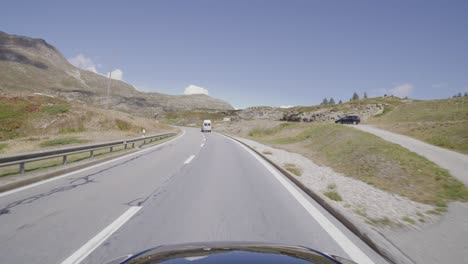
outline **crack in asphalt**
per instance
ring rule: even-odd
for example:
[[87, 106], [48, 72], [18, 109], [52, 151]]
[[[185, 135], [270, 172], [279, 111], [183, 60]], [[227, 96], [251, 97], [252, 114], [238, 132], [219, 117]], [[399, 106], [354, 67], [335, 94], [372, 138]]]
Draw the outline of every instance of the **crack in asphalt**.
[[90, 183], [97, 183], [97, 181], [91, 177], [93, 177], [103, 172], [107, 171], [125, 164], [141, 157], [142, 155], [135, 157], [120, 163], [103, 169], [85, 176], [80, 177], [76, 178], [71, 178], [69, 182], [69, 186], [58, 187], [47, 192], [36, 195], [23, 199], [15, 201], [0, 209], [0, 216], [6, 214], [10, 214], [12, 209], [18, 206], [23, 205], [30, 204], [45, 197], [51, 196], [51, 195], [67, 191], [86, 185]]
[[[30, 204], [36, 201], [49, 196], [59, 193], [67, 191], [86, 185], [90, 183], [97, 183], [97, 181], [91, 177], [120, 166], [135, 160], [145, 155], [159, 151], [160, 151], [172, 145], [170, 144], [142, 154], [141, 154], [122, 162], [87, 175], [81, 177], [75, 178], [71, 178], [69, 182], [69, 186], [58, 187], [47, 192], [36, 195], [23, 199], [15, 201], [0, 209], [0, 216], [7, 214], [11, 214], [13, 208], [23, 205]], [[144, 198], [138, 198], [126, 204], [130, 205], [128, 206], [133, 206], [133, 204], [140, 206], [151, 197], [151, 194]], [[140, 199], [142, 201], [136, 201]]]

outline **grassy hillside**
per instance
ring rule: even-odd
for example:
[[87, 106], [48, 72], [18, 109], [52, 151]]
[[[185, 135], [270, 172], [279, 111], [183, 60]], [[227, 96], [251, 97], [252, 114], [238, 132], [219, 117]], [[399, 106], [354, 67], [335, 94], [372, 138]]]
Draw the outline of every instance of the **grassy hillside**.
[[179, 111], [169, 112], [165, 113], [162, 119], [165, 123], [168, 123], [174, 125], [178, 125], [185, 126], [189, 125], [200, 126], [203, 121], [204, 120], [208, 119], [215, 123], [214, 124], [215, 127], [217, 122], [221, 122], [224, 117], [229, 117], [228, 112], [230, 113], [232, 111], [223, 111], [207, 109], [198, 109], [191, 111]]
[[102, 141], [141, 136], [141, 129], [145, 128], [148, 134], [156, 133], [173, 130], [171, 127], [161, 124], [154, 120], [136, 117], [117, 111], [97, 109], [72, 103], [61, 99], [44, 96], [29, 96], [25, 97], [0, 97], [0, 154], [28, 151], [69, 144], [77, 144], [96, 141]]
[[415, 201], [442, 206], [449, 200], [468, 200], [468, 189], [445, 170], [424, 158], [398, 145], [390, 143], [373, 135], [343, 125], [310, 123], [284, 123], [274, 127], [267, 128], [259, 127], [250, 130], [246, 136], [252, 139], [268, 145], [285, 149], [292, 152], [300, 153], [310, 158], [315, 162], [332, 168], [336, 171], [365, 182], [378, 188], [407, 197]]
[[376, 125], [385, 129], [410, 136], [416, 138], [434, 145], [443, 147], [463, 153], [468, 154], [468, 97], [461, 97], [452, 99], [421, 101], [414, 101], [410, 103], [397, 105], [394, 108], [382, 115], [374, 117], [368, 120], [368, 123]]

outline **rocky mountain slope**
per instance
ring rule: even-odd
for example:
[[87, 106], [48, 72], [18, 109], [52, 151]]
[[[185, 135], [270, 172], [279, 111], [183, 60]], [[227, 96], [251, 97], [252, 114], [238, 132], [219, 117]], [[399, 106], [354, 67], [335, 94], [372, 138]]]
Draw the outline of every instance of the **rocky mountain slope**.
[[158, 115], [165, 112], [189, 110], [196, 108], [205, 108], [223, 110], [234, 108], [227, 102], [204, 95], [170, 95], [158, 93], [149, 93], [137, 91], [134, 87], [122, 81], [116, 80], [111, 80], [111, 87], [110, 98], [107, 97], [108, 78], [95, 73], [77, 68], [69, 63], [57, 49], [43, 40], [8, 34], [0, 31], [0, 95], [28, 95], [36, 93], [41, 93], [71, 100], [75, 102], [87, 104], [103, 108], [110, 104], [113, 109], [148, 117]]

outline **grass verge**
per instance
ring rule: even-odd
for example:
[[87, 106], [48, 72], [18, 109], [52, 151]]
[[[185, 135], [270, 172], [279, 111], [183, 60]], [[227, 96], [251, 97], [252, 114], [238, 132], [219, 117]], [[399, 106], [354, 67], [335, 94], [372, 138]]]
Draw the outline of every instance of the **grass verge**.
[[302, 170], [299, 168], [294, 164], [290, 163], [286, 163], [285, 165], [284, 163], [284, 168], [288, 171], [292, 173], [297, 176], [301, 176], [302, 174]]
[[[47, 169], [54, 167], [63, 165], [62, 157], [55, 158], [46, 160], [31, 162], [25, 164], [25, 173], [39, 171]], [[112, 154], [130, 152], [132, 148], [125, 149], [124, 146], [117, 146], [119, 147], [114, 147], [112, 152], [109, 152], [109, 148], [102, 149], [94, 151], [94, 155], [93, 159], [97, 159], [106, 157]], [[89, 152], [80, 153], [67, 156], [67, 164], [72, 164], [84, 160], [89, 159]], [[11, 165], [13, 166], [0, 167], [0, 177], [18, 174], [19, 170], [18, 165]], [[168, 137], [151, 143], [147, 143], [146, 145], [159, 144], [163, 143], [166, 141], [173, 139], [173, 137]], [[139, 142], [137, 145], [142, 143]]]
[[440, 100], [414, 101], [410, 103], [398, 105], [381, 115], [371, 118], [368, 122], [388, 130], [416, 138], [431, 144], [463, 153], [468, 154], [468, 97], [457, 98]]
[[85, 140], [75, 137], [62, 137], [64, 138], [59, 138], [45, 141], [40, 144], [41, 147], [48, 147], [65, 145], [74, 144], [84, 143], [89, 142], [89, 140]]
[[[383, 190], [404, 196], [414, 201], [441, 206], [446, 205], [447, 201], [459, 200], [468, 201], [468, 189], [459, 181], [451, 176], [448, 172], [425, 158], [398, 145], [386, 141], [376, 136], [345, 126], [332, 124], [302, 123], [296, 123], [286, 126], [282, 125], [262, 131], [259, 127], [249, 134], [252, 139], [271, 146], [283, 148], [289, 151], [303, 154], [318, 163], [332, 168], [336, 171], [365, 182]], [[289, 129], [295, 133], [284, 133]], [[276, 136], [280, 134], [290, 136]]]

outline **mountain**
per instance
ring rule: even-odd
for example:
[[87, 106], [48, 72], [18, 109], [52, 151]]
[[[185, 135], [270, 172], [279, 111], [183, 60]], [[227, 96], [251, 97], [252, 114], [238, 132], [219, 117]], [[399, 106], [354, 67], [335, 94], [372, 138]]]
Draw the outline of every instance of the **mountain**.
[[103, 108], [111, 107], [113, 109], [144, 116], [154, 116], [164, 112], [185, 111], [198, 108], [223, 110], [234, 109], [229, 103], [206, 95], [170, 95], [159, 93], [140, 92], [131, 85], [119, 80], [111, 80], [110, 97], [107, 96], [108, 78], [99, 74], [78, 68], [70, 64], [62, 54], [53, 46], [43, 40], [8, 34], [0, 31], [0, 94], [7, 95], [27, 95], [35, 93], [41, 93]]

